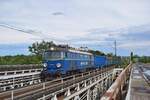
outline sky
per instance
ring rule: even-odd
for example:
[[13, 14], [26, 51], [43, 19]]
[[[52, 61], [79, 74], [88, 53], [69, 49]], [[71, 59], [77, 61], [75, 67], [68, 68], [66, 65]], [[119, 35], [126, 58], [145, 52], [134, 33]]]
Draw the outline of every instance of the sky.
[[77, 48], [81, 46], [86, 46], [91, 49], [98, 50], [105, 52], [105, 53], [112, 52], [114, 53], [114, 41], [117, 40], [117, 55], [128, 56], [132, 50], [136, 54], [141, 55], [145, 55], [150, 56], [150, 0], [0, 0], [0, 55], [5, 56], [3, 55], [31, 54], [28, 50], [28, 46], [35, 42], [39, 42], [43, 40], [48, 41], [53, 41], [58, 44], [68, 44], [72, 46]]

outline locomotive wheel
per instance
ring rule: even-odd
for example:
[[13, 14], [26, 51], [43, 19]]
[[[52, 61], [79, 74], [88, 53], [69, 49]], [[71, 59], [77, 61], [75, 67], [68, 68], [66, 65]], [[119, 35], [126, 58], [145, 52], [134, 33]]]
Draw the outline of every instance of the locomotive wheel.
[[56, 78], [60, 78], [61, 77], [61, 73], [57, 73], [56, 76]]
[[40, 77], [41, 81], [44, 82], [45, 82], [45, 78], [46, 78], [44, 74], [42, 73], [41, 72]]

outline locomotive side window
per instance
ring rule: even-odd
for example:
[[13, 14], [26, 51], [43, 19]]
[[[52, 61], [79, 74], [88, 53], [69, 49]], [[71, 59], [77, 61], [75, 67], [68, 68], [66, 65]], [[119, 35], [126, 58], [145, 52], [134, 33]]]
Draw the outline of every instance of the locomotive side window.
[[69, 58], [71, 58], [71, 53], [67, 52], [67, 58], [71, 59]]
[[65, 54], [64, 54], [66, 58], [74, 60], [92, 60], [91, 57], [91, 55], [84, 54], [80, 53], [69, 52], [65, 52]]
[[65, 52], [65, 58], [68, 58], [67, 52]]
[[80, 59], [80, 56], [77, 52], [77, 59]]
[[45, 52], [44, 56], [45, 60], [56, 59], [61, 59], [62, 57], [62, 56], [61, 52], [55, 51], [49, 51]]
[[80, 55], [80, 59], [83, 59], [83, 55], [81, 53]]

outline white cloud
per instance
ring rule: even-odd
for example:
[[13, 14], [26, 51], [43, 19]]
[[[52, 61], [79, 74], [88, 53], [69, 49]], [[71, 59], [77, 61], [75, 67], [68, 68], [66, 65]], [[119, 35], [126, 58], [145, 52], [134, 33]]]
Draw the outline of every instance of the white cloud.
[[[43, 39], [48, 40], [53, 40], [59, 43], [82, 44], [91, 44], [96, 45], [108, 40], [112, 41], [116, 39], [116, 40], [121, 41], [127, 41], [132, 40], [138, 38], [139, 34], [138, 31], [142, 32], [149, 31], [150, 15], [150, 5], [149, 7], [150, 1], [148, 0], [119, 0], [116, 1], [112, 0], [62, 0], [64, 1], [58, 0], [37, 0], [22, 0], [8, 0], [4, 1], [0, 1], [0, 23], [3, 22], [15, 26], [27, 29], [31, 29], [40, 31], [43, 33], [39, 35], [32, 35], [11, 30], [0, 27], [0, 44], [9, 43], [31, 43], [35, 41], [39, 41]], [[120, 44], [120, 48], [127, 48], [132, 47], [137, 48], [131, 45], [135, 45], [134, 41], [131, 43], [127, 42], [127, 43], [123, 42]], [[140, 31], [141, 25], [147, 25], [148, 27], [143, 29], [145, 31]], [[148, 42], [148, 39], [142, 36], [143, 41], [146, 39]], [[134, 35], [130, 36], [130, 34], [131, 33]], [[140, 27], [135, 27], [139, 25]], [[136, 32], [138, 34], [136, 37]], [[145, 44], [145, 42], [142, 43]]]
[[135, 41], [131, 41], [133, 42], [128, 42], [120, 45], [117, 47], [128, 49], [142, 49], [149, 48], [150, 46], [150, 41], [141, 41], [139, 42]]
[[0, 30], [1, 37], [0, 38], [0, 44], [8, 44], [23, 43], [30, 43], [35, 42], [32, 40], [34, 39], [32, 38], [37, 39], [36, 42], [38, 39], [39, 41], [40, 37], [34, 36], [30, 34], [24, 33], [17, 31], [5, 28], [1, 27]]

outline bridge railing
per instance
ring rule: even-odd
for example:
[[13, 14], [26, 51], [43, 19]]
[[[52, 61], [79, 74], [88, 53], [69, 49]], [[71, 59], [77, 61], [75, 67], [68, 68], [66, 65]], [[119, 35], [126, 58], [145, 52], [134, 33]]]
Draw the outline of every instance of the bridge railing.
[[7, 71], [20, 70], [33, 69], [35, 69], [42, 68], [42, 64], [24, 64], [22, 65], [0, 65], [0, 72]]
[[27, 73], [40, 72], [42, 71], [42, 68], [37, 68], [39, 69], [33, 69], [21, 70], [7, 71], [6, 71], [1, 72], [0, 70], [0, 76], [11, 75], [22, 74]]
[[101, 100], [121, 100], [123, 95], [123, 91], [124, 87], [127, 83], [128, 77], [129, 79], [132, 64], [131, 62], [120, 74], [115, 81], [111, 86], [102, 97]]

